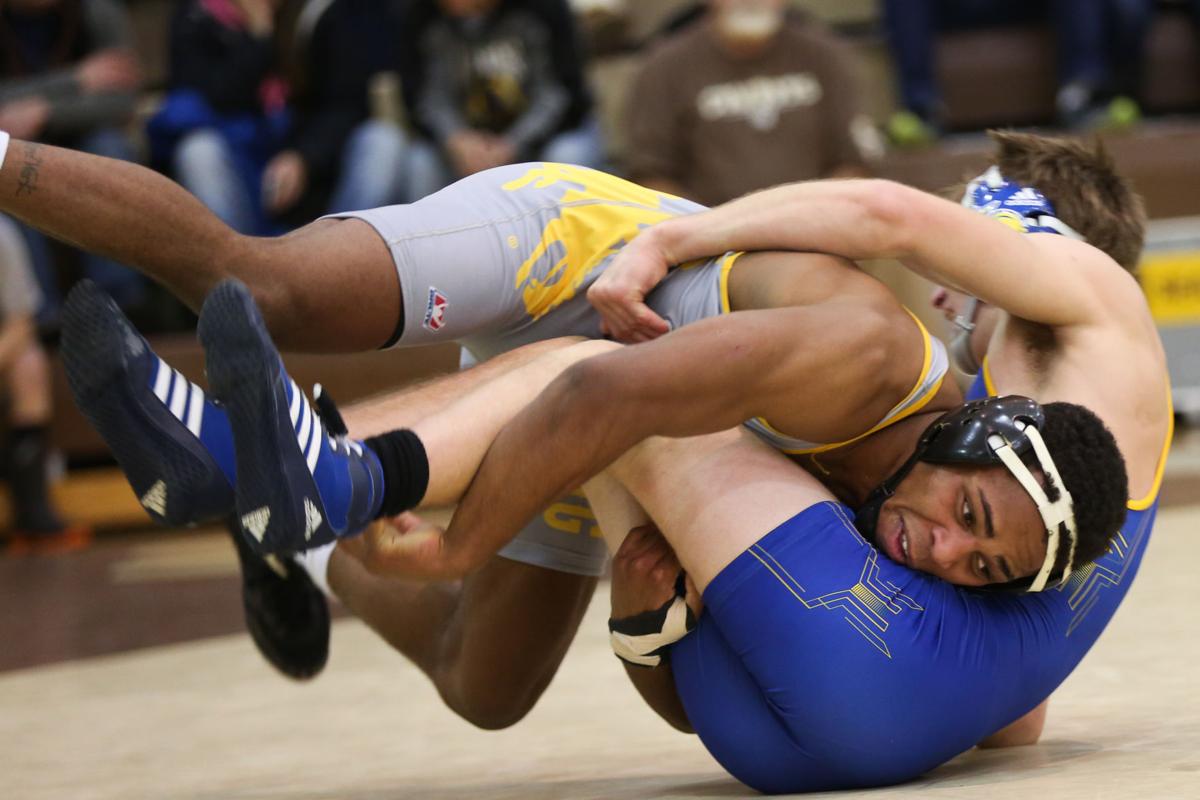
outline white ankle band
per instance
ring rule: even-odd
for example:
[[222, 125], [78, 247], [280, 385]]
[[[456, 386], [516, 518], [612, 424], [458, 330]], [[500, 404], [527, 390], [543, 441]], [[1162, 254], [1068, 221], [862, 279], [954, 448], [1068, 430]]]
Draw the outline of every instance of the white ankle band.
[[336, 541], [325, 545], [295, 554], [293, 558], [294, 562], [302, 568], [327, 598], [336, 599], [328, 583], [328, 567], [330, 558], [336, 546]]
[[10, 135], [6, 132], [0, 130], [0, 167], [2, 167], [6, 156], [10, 140]]

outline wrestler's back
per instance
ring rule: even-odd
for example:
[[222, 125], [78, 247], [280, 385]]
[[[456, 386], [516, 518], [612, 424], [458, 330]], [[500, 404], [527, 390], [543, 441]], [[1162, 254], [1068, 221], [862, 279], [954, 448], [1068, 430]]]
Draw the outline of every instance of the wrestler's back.
[[[1135, 278], [1105, 257], [1101, 268], [1095, 269], [1095, 280], [1104, 285], [1096, 293], [1105, 307], [1100, 324], [1070, 326], [1055, 330], [1006, 316], [994, 332], [987, 358], [990, 393], [1027, 395], [1044, 403], [1060, 401], [1084, 405], [1099, 416], [1112, 431], [1126, 463], [1131, 497], [1144, 497], [1155, 489], [1164, 444], [1171, 424], [1166, 356], [1144, 296]], [[1030, 234], [1070, 255], [1081, 248], [1092, 259], [1099, 253], [1085, 244], [1052, 234]]]

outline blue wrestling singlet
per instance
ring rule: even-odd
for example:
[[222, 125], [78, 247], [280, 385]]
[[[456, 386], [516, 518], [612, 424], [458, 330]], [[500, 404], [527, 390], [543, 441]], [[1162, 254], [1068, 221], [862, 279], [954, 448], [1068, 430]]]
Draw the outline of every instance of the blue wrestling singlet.
[[[765, 536], [718, 575], [704, 593], [706, 609], [696, 629], [672, 648], [671, 659], [678, 690], [693, 727], [722, 766], [747, 785], [768, 793], [801, 792], [891, 784], [914, 778], [962, 752], [1036, 707], [1069, 675], [1104, 630], [1129, 588], [1146, 548], [1157, 511], [1157, 482], [1151, 496], [1130, 504], [1126, 522], [1106, 555], [1076, 572], [1062, 586], [1036, 594], [991, 594], [955, 586], [898, 564], [875, 550], [855, 529], [851, 510], [832, 501], [811, 507]], [[969, 400], [987, 396], [981, 378], [969, 393]]]

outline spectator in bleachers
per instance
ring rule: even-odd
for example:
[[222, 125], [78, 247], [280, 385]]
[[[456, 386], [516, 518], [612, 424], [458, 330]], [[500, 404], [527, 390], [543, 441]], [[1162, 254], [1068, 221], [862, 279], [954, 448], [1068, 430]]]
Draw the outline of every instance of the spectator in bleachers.
[[413, 124], [422, 138], [412, 143], [409, 162], [409, 199], [416, 199], [462, 177], [484, 169], [525, 160], [557, 161], [596, 167], [603, 165], [603, 144], [597, 123], [592, 114], [575, 24], [566, 0], [414, 0], [403, 22], [403, 38], [400, 50], [405, 101]]
[[941, 32], [997, 26], [1051, 24], [1054, 29], [1059, 61], [1056, 106], [1059, 123], [1072, 128], [1080, 125], [1096, 112], [1100, 94], [1108, 78], [1105, 0], [1055, 0], [1048, 2], [1037, 0], [883, 0], [884, 21], [896, 66], [902, 109], [889, 120], [888, 131], [898, 144], [920, 144], [934, 139], [940, 132], [943, 108], [935, 73], [936, 38]]
[[290, 126], [286, 83], [282, 80], [276, 30], [281, 0], [178, 0], [171, 23], [168, 92], [162, 107], [150, 121], [148, 131], [154, 158], [159, 165], [169, 164], [172, 174], [229, 226], [242, 233], [265, 235], [281, 231], [270, 213], [277, 199], [264, 180], [269, 162], [282, 150]]
[[283, 149], [268, 162], [263, 179], [272, 212], [298, 225], [324, 213], [376, 207], [401, 202], [405, 136], [396, 121], [372, 118], [371, 83], [381, 73], [397, 71], [396, 49], [401, 35], [396, 5], [385, 0], [308, 0], [301, 9], [290, 47], [294, 83], [294, 124]]
[[871, 159], [880, 154], [879, 135], [862, 111], [856, 63], [848, 46], [811, 19], [786, 11], [783, 0], [712, 0], [704, 17], [657, 44], [634, 82], [624, 119], [629, 135], [627, 159], [631, 178], [644, 184], [713, 206], [750, 191], [789, 181], [865, 174]]
[[34, 319], [41, 297], [32, 269], [29, 250], [16, 223], [7, 217], [0, 216], [0, 393], [7, 408], [7, 434], [3, 449], [3, 476], [10, 489], [13, 524], [10, 533], [12, 549], [39, 549], [49, 546], [66, 547], [85, 544], [90, 533], [86, 527], [66, 525], [55, 510], [49, 493], [47, 464], [49, 450], [48, 431], [51, 413], [50, 369], [47, 356], [38, 339]]
[[[141, 73], [132, 49], [130, 24], [124, 8], [113, 0], [10, 0], [0, 4], [0, 128], [17, 138], [68, 147], [118, 159], [133, 160], [133, 147], [122, 128], [132, 119]], [[146, 283], [137, 273], [94, 255], [81, 254], [83, 271], [127, 308], [135, 307], [144, 300]], [[22, 229], [35, 256], [34, 268], [45, 299], [38, 319], [47, 323], [57, 316], [60, 280], [43, 237], [28, 228]]]
[[[1125, 103], [1127, 115], [1135, 119], [1140, 115], [1140, 105], [1143, 101], [1142, 83], [1145, 67], [1147, 38], [1156, 13], [1164, 5], [1151, 0], [1103, 0], [1112, 19], [1114, 74], [1113, 87], [1114, 103]], [[1200, 34], [1200, 0], [1178, 0], [1170, 5], [1191, 14], [1193, 24]]]

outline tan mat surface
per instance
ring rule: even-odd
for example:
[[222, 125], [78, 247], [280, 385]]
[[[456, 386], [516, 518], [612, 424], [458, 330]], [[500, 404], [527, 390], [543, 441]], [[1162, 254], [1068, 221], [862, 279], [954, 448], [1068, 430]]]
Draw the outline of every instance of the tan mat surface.
[[[0, 676], [0, 798], [346, 798], [360, 800], [395, 798], [704, 798], [752, 796], [717, 768], [694, 738], [675, 734], [642, 707], [606, 646], [604, 599], [599, 596], [563, 669], [538, 708], [519, 726], [497, 734], [474, 730], [444, 709], [427, 681], [355, 621], [336, 625], [330, 668], [310, 686], [291, 685], [264, 666], [245, 637], [234, 636]], [[914, 783], [895, 788], [836, 796], [967, 798], [1200, 798], [1200, 685], [1194, 671], [1200, 655], [1195, 594], [1200, 576], [1196, 561], [1200, 508], [1166, 510], [1137, 583], [1109, 632], [1055, 698], [1043, 744], [1018, 750], [970, 753]]]

